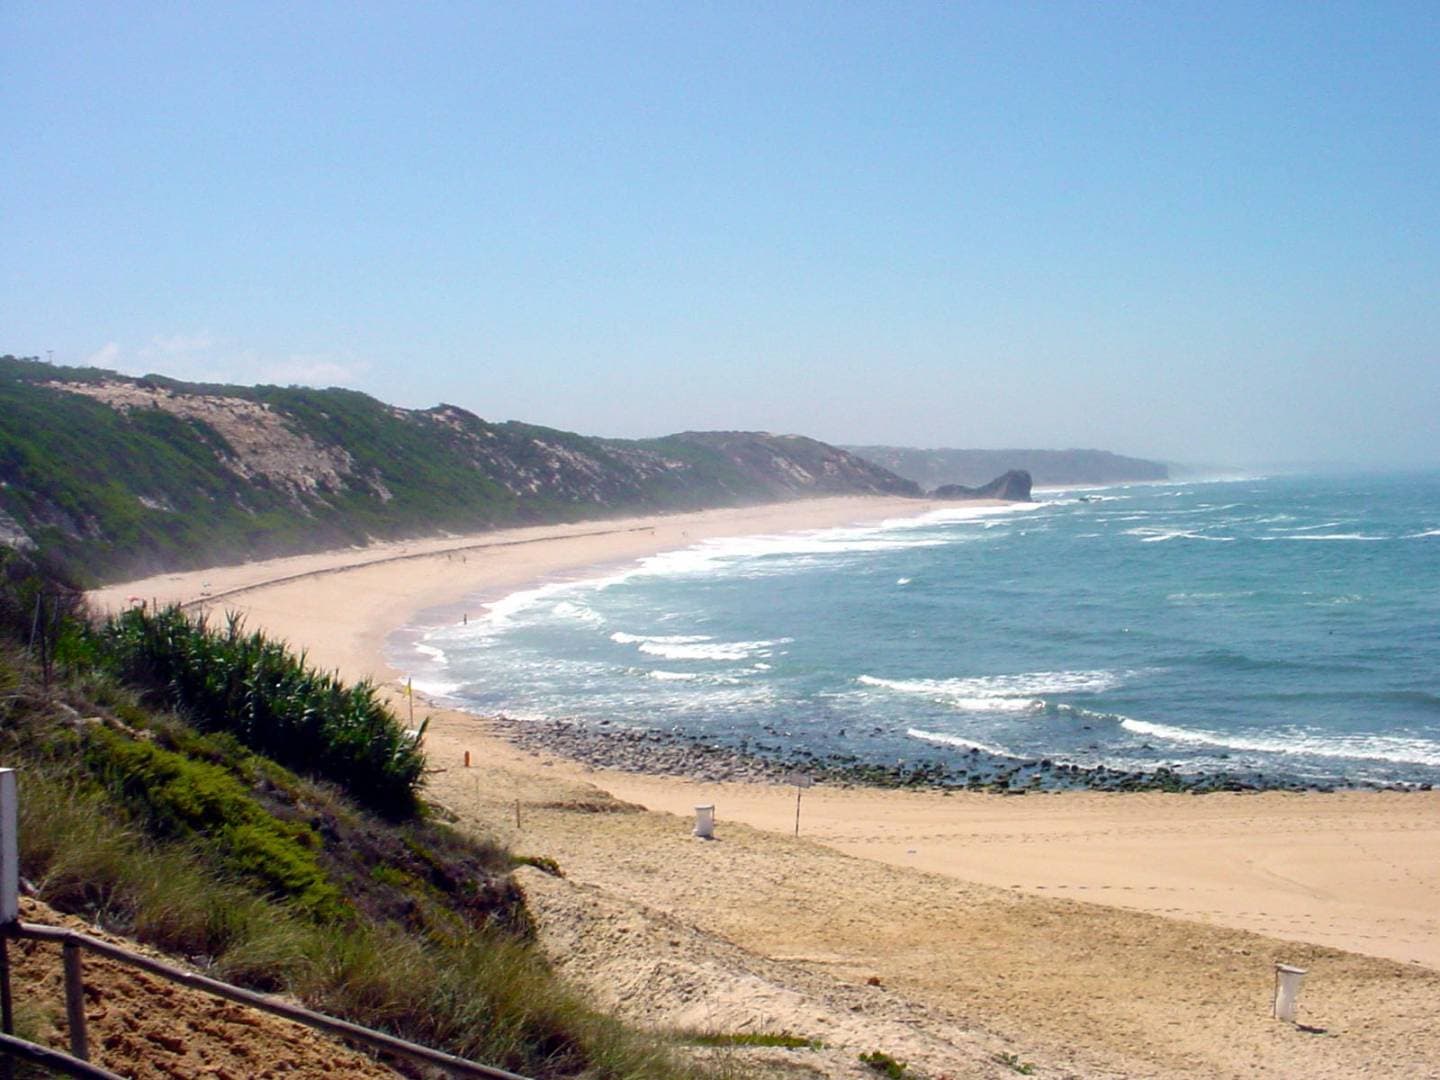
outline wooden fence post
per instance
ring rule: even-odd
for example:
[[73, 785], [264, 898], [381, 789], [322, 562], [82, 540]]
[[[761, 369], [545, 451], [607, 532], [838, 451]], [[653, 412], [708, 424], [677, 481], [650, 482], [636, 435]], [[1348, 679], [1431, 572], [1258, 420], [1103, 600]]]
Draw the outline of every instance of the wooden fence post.
[[82, 1060], [88, 1060], [88, 1041], [84, 1003], [84, 989], [80, 947], [77, 942], [67, 940], [62, 944], [67, 1017], [71, 1055]]
[[[11, 932], [18, 923], [18, 801], [15, 771], [4, 767], [0, 772], [0, 1026], [7, 1037], [14, 1034], [14, 1026], [8, 941]], [[13, 1080], [14, 1064], [10, 1055], [6, 1053], [0, 1061], [0, 1080]]]
[[[0, 930], [0, 1014], [3, 1014], [3, 1031], [6, 1036], [12, 1036], [14, 1027], [11, 994], [10, 971], [8, 948], [8, 927]], [[14, 1080], [14, 1061], [8, 1053], [0, 1059], [0, 1077], [4, 1080]]]

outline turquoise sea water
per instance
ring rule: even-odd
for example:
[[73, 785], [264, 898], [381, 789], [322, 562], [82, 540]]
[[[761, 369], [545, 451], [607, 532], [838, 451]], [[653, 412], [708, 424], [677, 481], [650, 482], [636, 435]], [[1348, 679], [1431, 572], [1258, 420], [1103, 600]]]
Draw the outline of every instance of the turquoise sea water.
[[467, 624], [428, 629], [412, 655], [417, 685], [467, 707], [519, 717], [580, 717], [695, 734], [723, 744], [749, 740], [821, 753], [849, 753], [877, 763], [986, 756], [1190, 772], [1251, 771], [1308, 781], [1440, 782], [1440, 474], [1164, 483], [1045, 493], [1033, 507], [942, 511], [874, 526], [708, 542], [587, 581], [548, 585], [494, 602]]

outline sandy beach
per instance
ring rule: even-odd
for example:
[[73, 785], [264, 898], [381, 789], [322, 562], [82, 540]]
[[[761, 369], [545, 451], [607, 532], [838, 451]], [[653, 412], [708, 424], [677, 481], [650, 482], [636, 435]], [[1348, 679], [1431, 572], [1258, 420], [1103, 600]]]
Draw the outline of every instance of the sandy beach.
[[[657, 1026], [790, 1031], [825, 1040], [826, 1051], [770, 1053], [765, 1068], [799, 1075], [864, 1076], [855, 1053], [877, 1048], [910, 1060], [925, 1076], [1008, 1075], [1027, 1061], [1043, 1076], [1440, 1076], [1440, 805], [1440, 793], [1178, 795], [1075, 793], [1010, 797], [816, 786], [803, 794], [799, 839], [795, 838], [795, 790], [764, 784], [710, 783], [593, 769], [507, 744], [485, 719], [416, 704], [428, 716], [433, 798], [523, 853], [556, 859], [566, 878], [521, 871], [545, 943], [561, 968], [628, 1015]], [[439, 538], [155, 577], [95, 592], [97, 605], [115, 610], [137, 597], [238, 613], [350, 678], [373, 677], [396, 694], [406, 674], [385, 664], [386, 636], [422, 618], [455, 620], [524, 585], [576, 577], [714, 537], [820, 528], [922, 513], [932, 505], [918, 500], [848, 498]], [[1298, 1029], [1270, 1018], [1275, 961], [1309, 967]], [[704, 844], [688, 835], [695, 804], [717, 805], [718, 840]]]

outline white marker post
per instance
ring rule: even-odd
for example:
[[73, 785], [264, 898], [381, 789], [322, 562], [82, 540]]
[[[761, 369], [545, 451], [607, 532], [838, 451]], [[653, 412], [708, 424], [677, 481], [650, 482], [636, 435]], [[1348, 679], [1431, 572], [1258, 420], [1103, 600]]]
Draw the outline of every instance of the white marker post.
[[715, 821], [714, 812], [715, 808], [713, 804], [695, 805], [696, 821], [693, 831], [694, 836], [701, 839], [710, 840], [714, 838], [714, 827]]
[[1276, 992], [1273, 1013], [1276, 1018], [1289, 1023], [1295, 1023], [1297, 999], [1303, 979], [1308, 970], [1276, 962]]
[[796, 770], [786, 774], [786, 782], [794, 785], [797, 789], [796, 800], [796, 812], [794, 834], [798, 838], [800, 822], [801, 795], [804, 789], [813, 785], [813, 778], [809, 773]]

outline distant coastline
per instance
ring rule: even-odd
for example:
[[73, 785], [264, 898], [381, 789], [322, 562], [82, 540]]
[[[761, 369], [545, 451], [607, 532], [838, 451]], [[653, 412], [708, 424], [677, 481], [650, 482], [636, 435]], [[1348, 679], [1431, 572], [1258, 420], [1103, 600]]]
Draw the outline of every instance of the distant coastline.
[[1145, 481], [1164, 481], [1172, 478], [1169, 464], [1092, 449], [1076, 450], [922, 448], [847, 444], [843, 448], [929, 490], [952, 484], [971, 486], [981, 485], [1010, 470], [1022, 470], [1030, 474], [1033, 485], [1038, 488], [1086, 486]]

